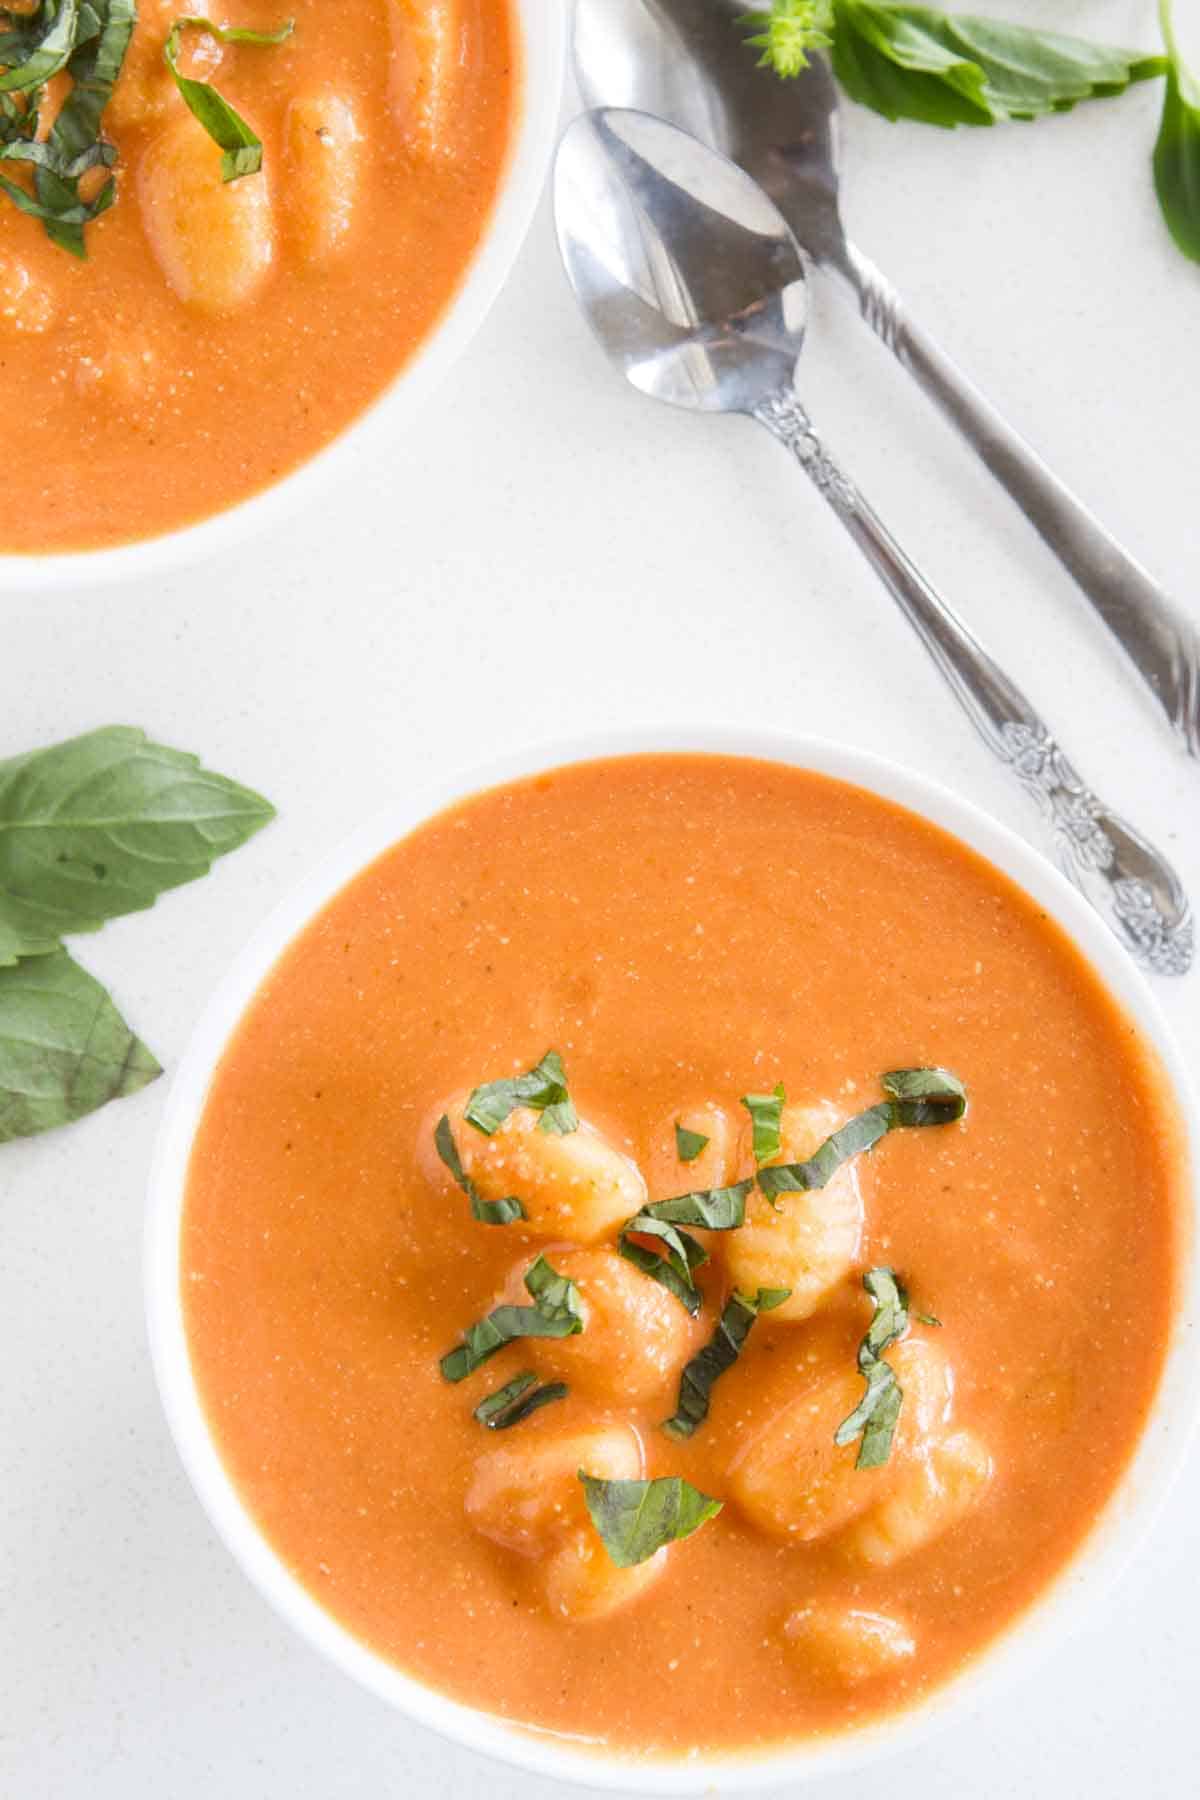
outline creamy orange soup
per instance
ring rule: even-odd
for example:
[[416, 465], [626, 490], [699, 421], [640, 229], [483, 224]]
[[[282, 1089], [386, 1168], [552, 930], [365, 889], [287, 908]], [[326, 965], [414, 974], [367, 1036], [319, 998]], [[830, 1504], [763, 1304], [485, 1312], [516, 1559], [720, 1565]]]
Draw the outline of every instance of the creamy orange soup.
[[[8, 458], [0, 550], [29, 552], [107, 546], [185, 526], [245, 498], [289, 473], [338, 434], [388, 385], [433, 327], [460, 283], [490, 212], [507, 152], [515, 101], [515, 29], [506, 0], [237, 0], [213, 16], [220, 24], [263, 31], [293, 17], [294, 33], [278, 46], [222, 42], [194, 29], [182, 35], [180, 68], [216, 89], [262, 141], [261, 170], [223, 182], [220, 150], [186, 106], [162, 57], [170, 25], [191, 10], [171, 0], [138, 0], [136, 26], [102, 123], [102, 137], [116, 148], [115, 205], [83, 230], [88, 260], [78, 260], [0, 193], [0, 362], [9, 419], [20, 421], [21, 456]], [[73, 87], [66, 73], [51, 82], [39, 119], [43, 139]], [[3, 161], [0, 172], [29, 190], [34, 179], [24, 164]], [[94, 194], [104, 171], [80, 176], [83, 195]], [[0, 9], [0, 33], [23, 20]]]
[[[379, 1654], [443, 1692], [509, 1719], [643, 1754], [763, 1747], [843, 1728], [918, 1700], [1016, 1620], [1080, 1545], [1126, 1469], [1156, 1388], [1171, 1327], [1181, 1203], [1181, 1153], [1171, 1107], [1140, 1038], [1057, 927], [988, 863], [904, 810], [836, 780], [750, 760], [656, 755], [573, 767], [480, 795], [431, 820], [354, 880], [294, 942], [256, 996], [216, 1074], [189, 1170], [181, 1277], [193, 1368], [221, 1454], [248, 1508], [280, 1555], [325, 1609]], [[965, 1118], [928, 1129], [895, 1129], [813, 1191], [748, 1192], [740, 1228], [691, 1234], [707, 1248], [698, 1313], [616, 1249], [622, 1224], [647, 1203], [756, 1176], [746, 1095], [785, 1090], [776, 1163], [806, 1160], [836, 1126], [881, 1100], [880, 1074], [921, 1065], [953, 1070], [970, 1096]], [[622, 1569], [585, 1504], [580, 1469], [602, 1483], [679, 1476], [723, 1506], [695, 1532]], [[873, 1315], [862, 1276], [890, 1267], [911, 1291], [909, 1328], [882, 1353], [903, 1396], [885, 1461], [859, 1468], [861, 1439], [836, 1445], [834, 1434], [865, 1392], [855, 1357]], [[574, 1288], [584, 1328], [572, 1337], [516, 1340], [458, 1382], [438, 1364], [499, 1301], [529, 1301], [522, 1278], [539, 1256]], [[669, 1435], [684, 1367], [713, 1335], [729, 1295], [766, 1287], [789, 1297], [756, 1321], [691, 1437]], [[554, 1046], [581, 1124], [556, 1134], [519, 1104], [489, 1136], [464, 1113], [472, 1088], [531, 1068]], [[523, 1371], [569, 1390], [504, 1430], [477, 1421], [477, 1405]], [[433, 1146], [443, 1115], [479, 1201], [523, 1200], [524, 1219], [482, 1223]]]

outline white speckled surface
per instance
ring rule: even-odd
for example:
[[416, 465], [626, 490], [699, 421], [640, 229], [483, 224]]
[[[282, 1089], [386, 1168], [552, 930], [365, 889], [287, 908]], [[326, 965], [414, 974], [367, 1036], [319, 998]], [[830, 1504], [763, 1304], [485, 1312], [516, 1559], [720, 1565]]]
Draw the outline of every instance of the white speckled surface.
[[[653, 408], [612, 379], [572, 309], [543, 210], [507, 294], [407, 452], [282, 536], [165, 584], [5, 603], [0, 757], [112, 720], [138, 723], [271, 794], [281, 820], [210, 879], [79, 947], [165, 1062], [175, 1061], [213, 981], [273, 900], [316, 856], [396, 789], [446, 760], [466, 764], [498, 748], [615, 723], [702, 718], [792, 725], [859, 743], [941, 777], [1019, 828], [1036, 825], [958, 718], [916, 645], [836, 524], [763, 436]], [[0, 1150], [0, 1784], [4, 1800], [330, 1800], [389, 1793], [546, 1800], [551, 1788], [452, 1751], [333, 1676], [274, 1620], [214, 1540], [174, 1458], [151, 1381], [142, 1328], [139, 1261], [143, 1187], [163, 1086], [64, 1132]], [[1200, 271], [1170, 250], [1148, 187], [1159, 94], [1150, 88], [1035, 127], [949, 136], [852, 112], [847, 121], [847, 211], [856, 236], [997, 402], [1199, 616], [1195, 422]], [[885, 356], [819, 293], [803, 385], [814, 413], [879, 509], [1035, 698], [1098, 787], [1165, 845], [1200, 897], [1200, 771], [1176, 754], [1048, 554]], [[1191, 1602], [1200, 1510], [1198, 1453], [1158, 1531], [1112, 1603], [1075, 1647], [992, 1708], [887, 1769], [894, 1800], [1158, 1799], [1194, 1781], [1192, 1733], [1200, 1618]], [[1151, 42], [1145, 0], [1059, 0], [1054, 23], [1123, 41]], [[1200, 1053], [1199, 974], [1161, 994], [1188, 1055]], [[1047, 17], [1032, 0], [994, 0], [996, 12]], [[862, 1794], [854, 1777], [820, 1785], [829, 1800]]]

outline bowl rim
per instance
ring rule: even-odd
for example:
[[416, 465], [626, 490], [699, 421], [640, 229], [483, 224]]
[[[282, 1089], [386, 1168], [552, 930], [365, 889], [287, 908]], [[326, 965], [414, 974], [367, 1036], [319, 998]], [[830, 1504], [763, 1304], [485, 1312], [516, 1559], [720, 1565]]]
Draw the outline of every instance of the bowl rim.
[[281, 479], [206, 518], [150, 537], [103, 548], [45, 552], [0, 552], [0, 593], [63, 591], [166, 575], [217, 556], [252, 537], [264, 536], [349, 481], [355, 471], [384, 457], [470, 344], [502, 290], [527, 235], [543, 191], [556, 142], [564, 88], [568, 39], [567, 8], [560, 0], [511, 0], [518, 38], [517, 106], [513, 132], [491, 210], [459, 284], [428, 333], [392, 380], [346, 428]]
[[[145, 1220], [145, 1300], [153, 1369], [175, 1445], [210, 1521], [250, 1581], [307, 1643], [362, 1686], [445, 1739], [528, 1772], [596, 1789], [669, 1795], [748, 1791], [854, 1769], [918, 1744], [941, 1725], [1007, 1688], [1060, 1647], [1103, 1600], [1151, 1528], [1183, 1461], [1200, 1415], [1200, 1265], [1195, 1253], [1196, 1183], [1200, 1114], [1186, 1065], [1146, 980], [1103, 920], [1038, 850], [966, 799], [924, 776], [872, 753], [816, 737], [752, 728], [676, 725], [595, 733], [511, 751], [469, 769], [437, 777], [387, 805], [318, 861], [253, 934], [211, 996], [172, 1081], [154, 1152]], [[1156, 1054], [1177, 1100], [1183, 1162], [1181, 1267], [1175, 1325], [1164, 1371], [1134, 1458], [1083, 1544], [1029, 1609], [945, 1683], [911, 1708], [846, 1733], [762, 1750], [676, 1758], [640, 1757], [484, 1713], [424, 1684], [373, 1653], [327, 1613], [293, 1575], [256, 1525], [222, 1463], [191, 1374], [181, 1301], [180, 1230], [189, 1154], [215, 1068], [248, 1003], [294, 936], [355, 876], [424, 821], [470, 795], [571, 764], [656, 753], [736, 756], [810, 770], [866, 789], [930, 821], [981, 855], [1047, 910]]]

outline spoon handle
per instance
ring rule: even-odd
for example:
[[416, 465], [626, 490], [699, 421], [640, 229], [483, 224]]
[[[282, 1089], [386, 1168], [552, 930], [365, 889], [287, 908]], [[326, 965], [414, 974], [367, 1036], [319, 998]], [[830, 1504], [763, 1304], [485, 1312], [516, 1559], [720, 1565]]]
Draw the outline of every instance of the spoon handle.
[[857, 296], [862, 316], [955, 426], [1007, 491], [1074, 579], [1147, 686], [1189, 753], [1200, 758], [1200, 633], [1147, 571], [1126, 551], [1072, 491], [1056, 477], [1037, 453], [1006, 421], [939, 345], [910, 317], [902, 301], [883, 275], [850, 244], [840, 268]]
[[1193, 957], [1193, 930], [1187, 898], [1172, 865], [1088, 789], [1038, 714], [898, 545], [866, 501], [829, 456], [797, 396], [787, 388], [765, 399], [752, 413], [804, 468], [892, 593], [983, 740], [1039, 806], [1051, 829], [1056, 857], [1063, 870], [1112, 925], [1136, 958], [1160, 974], [1183, 975]]

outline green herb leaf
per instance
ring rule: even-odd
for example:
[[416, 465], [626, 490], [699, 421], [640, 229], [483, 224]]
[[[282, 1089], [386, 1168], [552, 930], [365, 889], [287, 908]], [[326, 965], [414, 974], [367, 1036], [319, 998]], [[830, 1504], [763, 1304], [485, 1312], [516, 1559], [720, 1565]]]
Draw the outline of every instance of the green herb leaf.
[[1164, 219], [1178, 247], [1191, 259], [1200, 262], [1200, 88], [1182, 59], [1175, 36], [1169, 0], [1160, 0], [1160, 18], [1169, 56], [1163, 111], [1153, 158], [1155, 188]]
[[525, 1371], [514, 1378], [503, 1387], [480, 1402], [474, 1409], [473, 1416], [490, 1430], [507, 1429], [517, 1424], [544, 1406], [566, 1397], [568, 1389], [565, 1383], [557, 1382], [537, 1387], [537, 1375], [532, 1371]]
[[283, 43], [294, 31], [294, 20], [289, 20], [274, 30], [261, 31], [220, 26], [203, 16], [187, 15], [176, 19], [164, 45], [164, 59], [186, 104], [213, 141], [224, 151], [220, 170], [226, 183], [260, 171], [264, 149], [256, 133], [211, 84], [185, 76], [179, 69], [178, 57], [185, 30], [203, 31], [221, 43], [269, 47]]
[[871, 0], [834, 0], [833, 66], [840, 83], [854, 99], [891, 119], [907, 118], [948, 127], [960, 124], [985, 125], [1007, 119], [1031, 119], [1072, 108], [1078, 101], [1118, 93], [1134, 82], [1164, 73], [1162, 58], [983, 17], [943, 13], [931, 7], [875, 3]]
[[62, 0], [56, 13], [49, 13], [44, 6], [41, 14], [49, 19], [49, 28], [35, 47], [28, 47], [26, 60], [5, 67], [0, 74], [0, 93], [31, 90], [42, 86], [65, 68], [76, 46], [79, 20], [80, 0]]
[[770, 1094], [749, 1094], [742, 1096], [741, 1103], [749, 1112], [752, 1124], [753, 1152], [757, 1164], [761, 1165], [779, 1153], [781, 1140], [781, 1117], [786, 1098], [784, 1086], [781, 1081]]
[[695, 1160], [707, 1146], [710, 1140], [708, 1136], [691, 1130], [677, 1122], [674, 1126], [677, 1156], [681, 1162], [688, 1164]]
[[757, 1180], [761, 1191], [772, 1203], [780, 1193], [822, 1189], [847, 1159], [870, 1149], [892, 1129], [939, 1126], [960, 1120], [967, 1110], [967, 1092], [959, 1079], [948, 1071], [933, 1067], [891, 1071], [881, 1076], [881, 1084], [891, 1097], [846, 1121], [806, 1161], [759, 1169]]
[[495, 1201], [485, 1199], [465, 1171], [454, 1138], [448, 1115], [442, 1115], [435, 1129], [435, 1144], [440, 1158], [451, 1174], [456, 1183], [469, 1199], [472, 1215], [477, 1221], [493, 1225], [505, 1225], [526, 1217], [524, 1206], [518, 1198], [510, 1197]]
[[[617, 1244], [619, 1254], [666, 1288], [694, 1315], [699, 1309], [702, 1299], [694, 1280], [694, 1271], [708, 1261], [708, 1254], [683, 1226], [715, 1230], [733, 1230], [744, 1222], [745, 1201], [754, 1183], [750, 1179], [732, 1186], [691, 1192], [649, 1205], [623, 1225]], [[662, 1254], [632, 1240], [638, 1236], [652, 1238], [662, 1246]]]
[[135, 1093], [162, 1073], [151, 1052], [131, 1033], [105, 989], [63, 950], [0, 967], [0, 1144], [69, 1123], [116, 1099]]
[[568, 1092], [564, 1065], [558, 1051], [550, 1049], [533, 1069], [517, 1077], [499, 1079], [476, 1088], [470, 1096], [464, 1114], [465, 1120], [485, 1135], [491, 1135], [502, 1126], [515, 1109], [522, 1107], [541, 1112], [540, 1127], [543, 1131], [560, 1135], [570, 1134], [578, 1128], [578, 1117]]
[[151, 743], [140, 730], [112, 727], [0, 763], [0, 967], [22, 957], [54, 951], [62, 935], [96, 930], [105, 920], [150, 907], [160, 893], [206, 874], [216, 858], [240, 846], [275, 815], [262, 797], [200, 766], [198, 758]]
[[599, 1479], [582, 1470], [578, 1471], [590, 1517], [614, 1565], [624, 1568], [645, 1562], [666, 1545], [684, 1539], [719, 1512], [723, 1503], [706, 1495], [678, 1476], [629, 1481]]
[[791, 1289], [759, 1289], [753, 1298], [734, 1291], [726, 1304], [713, 1337], [685, 1367], [680, 1379], [676, 1411], [662, 1426], [668, 1434], [678, 1438], [690, 1437], [708, 1415], [712, 1387], [718, 1378], [736, 1362], [755, 1321], [760, 1314], [781, 1305], [790, 1295]]
[[534, 1304], [530, 1306], [503, 1304], [464, 1332], [462, 1343], [442, 1358], [440, 1365], [443, 1376], [452, 1383], [464, 1379], [508, 1343], [525, 1338], [564, 1338], [583, 1330], [583, 1308], [576, 1284], [554, 1271], [543, 1256], [539, 1256], [523, 1278]]
[[939, 1322], [930, 1316], [911, 1314], [908, 1293], [893, 1269], [882, 1265], [867, 1271], [862, 1281], [875, 1306], [872, 1321], [858, 1349], [857, 1360], [867, 1388], [857, 1407], [838, 1427], [833, 1439], [839, 1447], [861, 1437], [856, 1467], [861, 1469], [881, 1467], [888, 1459], [903, 1400], [903, 1392], [891, 1366], [884, 1359], [885, 1352], [906, 1333], [912, 1315], [933, 1326]]

